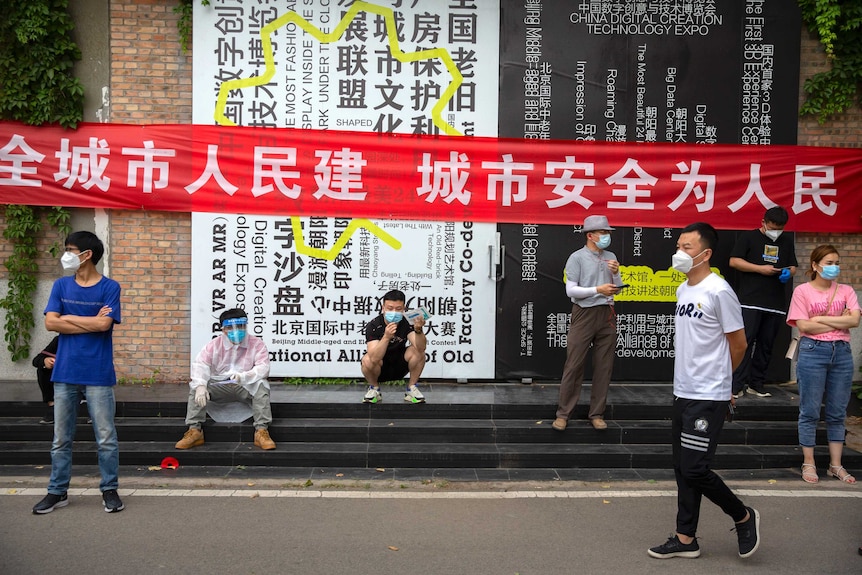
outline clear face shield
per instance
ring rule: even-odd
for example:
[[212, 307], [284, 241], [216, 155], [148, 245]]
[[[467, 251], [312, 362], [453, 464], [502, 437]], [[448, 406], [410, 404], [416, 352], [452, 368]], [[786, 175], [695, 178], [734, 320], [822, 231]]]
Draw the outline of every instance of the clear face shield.
[[238, 344], [242, 342], [246, 336], [247, 331], [246, 330], [248, 321], [247, 318], [233, 318], [225, 320], [222, 324], [222, 330], [232, 344]]

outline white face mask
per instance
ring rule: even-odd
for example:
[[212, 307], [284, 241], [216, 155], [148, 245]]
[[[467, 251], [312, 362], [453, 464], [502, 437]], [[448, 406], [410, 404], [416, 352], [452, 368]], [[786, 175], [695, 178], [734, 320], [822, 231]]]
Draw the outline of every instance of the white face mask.
[[65, 252], [60, 259], [62, 267], [66, 271], [72, 272], [76, 272], [79, 268], [81, 264], [80, 257], [81, 254], [76, 254], [72, 252]]
[[[695, 265], [693, 263], [694, 258], [682, 250], [678, 250], [672, 257], [672, 268], [684, 274], [688, 273], [692, 269], [702, 264], [706, 259]], [[698, 257], [707, 250], [704, 250], [694, 257]]]
[[783, 230], [768, 230], [764, 229], [764, 232], [767, 237], [772, 241], [776, 241], [780, 235], [781, 235]]

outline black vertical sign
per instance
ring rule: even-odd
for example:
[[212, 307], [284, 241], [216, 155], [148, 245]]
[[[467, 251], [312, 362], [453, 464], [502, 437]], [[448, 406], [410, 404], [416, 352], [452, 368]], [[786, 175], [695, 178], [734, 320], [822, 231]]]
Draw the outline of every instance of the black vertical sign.
[[[715, 0], [619, 2], [612, 1], [568, 2], [502, 0], [501, 9], [500, 136], [533, 139], [694, 143], [795, 144], [801, 21], [796, 0]], [[584, 245], [584, 238], [567, 226], [500, 225], [506, 255], [507, 274], [498, 287], [497, 377], [503, 379], [540, 378], [557, 379], [561, 375], [571, 303], [565, 294], [562, 273], [568, 254]], [[614, 380], [669, 381], [673, 364], [673, 292], [670, 263], [680, 228], [650, 228], [648, 212], [643, 218], [643, 227], [616, 230], [610, 250], [617, 254], [632, 286], [617, 299], [618, 331]], [[720, 232], [720, 246], [711, 263], [734, 284], [735, 277], [726, 262], [737, 232]], [[769, 378], [786, 380], [789, 364], [773, 357]], [[777, 357], [788, 337], [784, 329], [775, 347]], [[588, 208], [594, 214], [606, 213], [599, 201]], [[754, 229], [760, 223], [740, 221], [740, 229]]]

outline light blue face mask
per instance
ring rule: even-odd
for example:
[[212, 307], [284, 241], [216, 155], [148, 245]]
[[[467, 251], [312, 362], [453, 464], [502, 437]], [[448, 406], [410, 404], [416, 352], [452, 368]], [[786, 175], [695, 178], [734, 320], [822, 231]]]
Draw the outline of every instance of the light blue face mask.
[[242, 342], [246, 335], [247, 318], [232, 318], [225, 320], [222, 324], [223, 328], [229, 327], [233, 328], [224, 332], [231, 343], [238, 344]]
[[839, 276], [840, 272], [840, 265], [826, 265], [821, 267], [821, 275], [824, 279], [829, 280], [835, 280]]
[[242, 342], [246, 335], [246, 330], [237, 329], [226, 332], [229, 341], [234, 344], [238, 344]]
[[402, 312], [392, 311], [386, 311], [384, 315], [385, 320], [390, 323], [395, 323], [400, 322], [403, 316]]
[[603, 234], [599, 236], [599, 240], [596, 242], [596, 246], [600, 249], [606, 249], [611, 243], [611, 238], [610, 234]]

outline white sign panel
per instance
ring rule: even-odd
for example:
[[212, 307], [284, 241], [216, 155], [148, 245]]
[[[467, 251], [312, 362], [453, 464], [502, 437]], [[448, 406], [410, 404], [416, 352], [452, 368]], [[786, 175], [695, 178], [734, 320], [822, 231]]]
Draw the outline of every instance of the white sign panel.
[[249, 332], [264, 339], [270, 352], [273, 377], [362, 377], [359, 363], [366, 349], [365, 324], [381, 312], [381, 295], [395, 288], [406, 293], [408, 308], [424, 307], [430, 315], [425, 326], [427, 363], [422, 378], [494, 378], [494, 281], [491, 274], [491, 249], [495, 239], [494, 227], [455, 222], [377, 221], [324, 218], [288, 218], [197, 213], [193, 214], [192, 289], [192, 354], [219, 332], [218, 315], [231, 307], [243, 307], [249, 316]]
[[[497, 1], [403, 0], [339, 3], [331, 1], [212, 0], [209, 6], [194, 5], [194, 123], [415, 134], [496, 136], [499, 46], [499, 5]], [[272, 355], [274, 376], [327, 377], [358, 377], [360, 356], [366, 351], [363, 326], [379, 312], [381, 295], [393, 288], [406, 292], [408, 308], [425, 307], [431, 315], [426, 325], [428, 361], [423, 378], [494, 378], [495, 282], [489, 278], [489, 245], [494, 243], [495, 225], [458, 222], [367, 221], [363, 220], [193, 214], [193, 304], [192, 357], [216, 331], [219, 311], [238, 305], [249, 313], [251, 332], [265, 339]]]

